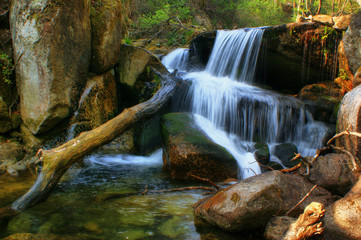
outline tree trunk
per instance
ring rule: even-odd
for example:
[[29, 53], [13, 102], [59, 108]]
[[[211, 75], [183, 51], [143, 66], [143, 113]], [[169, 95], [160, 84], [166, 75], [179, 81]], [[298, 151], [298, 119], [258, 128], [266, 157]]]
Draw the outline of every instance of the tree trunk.
[[0, 209], [0, 219], [4, 217], [9, 217], [27, 209], [37, 204], [42, 201], [46, 200], [54, 186], [55, 186], [66, 171], [75, 163], [99, 147], [109, 142], [127, 130], [138, 121], [152, 115], [161, 109], [175, 92], [175, 88], [178, 80], [174, 77], [175, 73], [163, 77], [160, 73], [153, 69], [157, 75], [162, 79], [162, 87], [156, 92], [152, 98], [147, 101], [126, 109], [116, 117], [102, 125], [90, 131], [82, 133], [76, 138], [71, 140], [60, 146], [50, 150], [46, 150], [40, 149], [37, 155], [43, 164], [42, 169], [32, 187], [21, 197], [14, 202], [11, 206]]

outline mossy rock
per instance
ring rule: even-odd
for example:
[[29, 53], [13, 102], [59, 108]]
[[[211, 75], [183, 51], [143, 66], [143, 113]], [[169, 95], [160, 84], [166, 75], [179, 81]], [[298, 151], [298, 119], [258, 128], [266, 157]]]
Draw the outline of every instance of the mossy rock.
[[267, 144], [263, 142], [257, 142], [254, 146], [254, 147], [256, 150], [254, 153], [255, 158], [260, 164], [265, 165], [269, 162], [270, 158], [270, 153], [269, 148]]
[[298, 151], [297, 147], [292, 143], [282, 143], [275, 146], [274, 153], [274, 154], [282, 163], [285, 167], [291, 168], [297, 165], [300, 161], [299, 159], [292, 161], [291, 162], [292, 159]]
[[206, 135], [196, 124], [193, 115], [185, 113], [168, 113], [170, 114], [163, 115], [160, 121], [161, 127], [161, 135], [163, 146], [163, 168], [170, 173], [171, 177], [175, 179], [193, 179], [190, 174], [215, 180], [224, 180], [228, 178], [236, 178], [237, 174], [238, 164], [234, 158], [226, 149], [210, 140]]

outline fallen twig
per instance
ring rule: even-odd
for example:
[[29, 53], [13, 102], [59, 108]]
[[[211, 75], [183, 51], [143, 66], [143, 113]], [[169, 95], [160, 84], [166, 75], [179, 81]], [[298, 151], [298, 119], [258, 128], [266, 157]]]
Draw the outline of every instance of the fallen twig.
[[335, 139], [345, 135], [350, 135], [358, 137], [361, 137], [361, 133], [355, 132], [350, 132], [347, 130], [342, 132], [341, 132], [332, 137], [327, 143], [326, 145], [330, 145]]
[[352, 153], [343, 148], [334, 146], [335, 145], [330, 145], [330, 147], [338, 151], [340, 151], [348, 155], [351, 160], [353, 167], [352, 171], [361, 171], [361, 169], [357, 163], [355, 158]]
[[204, 178], [202, 178], [192, 174], [190, 174], [190, 176], [201, 181], [202, 181], [206, 182], [210, 184], [218, 190], [221, 188], [212, 181], [212, 180]]
[[147, 42], [148, 43], [149, 43], [157, 36], [163, 31], [161, 30], [158, 32], [150, 38]]
[[279, 170], [284, 173], [288, 173], [293, 172], [300, 168], [302, 164], [300, 163], [295, 166], [291, 168], [285, 169]]
[[308, 197], [309, 197], [312, 192], [316, 189], [317, 185], [314, 185], [312, 189], [300, 200], [298, 204], [296, 204], [293, 208], [288, 211], [287, 211], [285, 215], [288, 216], [289, 214], [290, 213], [295, 209]]

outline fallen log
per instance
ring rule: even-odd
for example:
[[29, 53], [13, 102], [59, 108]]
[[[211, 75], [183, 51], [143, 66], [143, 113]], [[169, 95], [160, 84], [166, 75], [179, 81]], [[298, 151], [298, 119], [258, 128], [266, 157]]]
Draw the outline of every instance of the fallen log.
[[323, 218], [325, 214], [325, 210], [323, 204], [317, 202], [313, 202], [305, 208], [304, 213], [300, 215], [298, 219], [293, 223], [292, 223], [290, 227], [281, 240], [299, 240], [308, 239], [317, 235], [321, 235], [324, 231], [324, 227], [322, 223]]
[[116, 117], [102, 125], [90, 131], [82, 133], [78, 137], [71, 140], [58, 147], [48, 150], [40, 149], [37, 155], [40, 161], [43, 165], [41, 171], [38, 175], [32, 187], [23, 196], [18, 199], [10, 206], [0, 209], [0, 219], [9, 217], [27, 209], [37, 204], [42, 201], [46, 200], [54, 186], [58, 183], [63, 174], [75, 163], [101, 146], [110, 142], [115, 138], [126, 131], [138, 121], [150, 116], [157, 112], [164, 106], [174, 93], [178, 80], [175, 76], [176, 71], [168, 75], [163, 75], [156, 70], [152, 69], [161, 79], [161, 88], [154, 94], [152, 98], [147, 101], [124, 110]]

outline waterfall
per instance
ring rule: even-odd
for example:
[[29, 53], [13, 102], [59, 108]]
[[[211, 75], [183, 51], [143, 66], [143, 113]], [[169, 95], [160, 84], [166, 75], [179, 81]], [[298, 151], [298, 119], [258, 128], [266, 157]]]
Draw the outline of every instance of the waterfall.
[[[240, 177], [245, 178], [261, 173], [261, 171], [252, 154], [254, 141], [260, 140], [272, 146], [278, 143], [287, 142], [295, 143], [302, 155], [307, 156], [314, 154], [317, 148], [321, 147], [321, 140], [325, 131], [323, 125], [315, 125], [311, 114], [306, 111], [302, 102], [297, 99], [251, 85], [254, 79], [254, 74], [263, 33], [263, 29], [259, 28], [227, 31], [218, 31], [214, 46], [205, 70], [200, 72], [181, 73], [184, 81], [189, 82], [190, 87], [180, 94], [181, 99], [173, 105], [179, 111], [191, 112], [196, 115], [196, 119], [198, 124], [214, 142], [226, 148], [237, 160], [241, 170]], [[171, 53], [172, 59], [182, 59], [185, 50], [177, 50], [178, 57], [173, 56], [176, 52]], [[171, 65], [165, 57], [162, 62], [167, 66], [172, 66], [172, 69], [178, 68], [174, 60]], [[184, 69], [184, 61], [178, 61], [180, 71]]]

